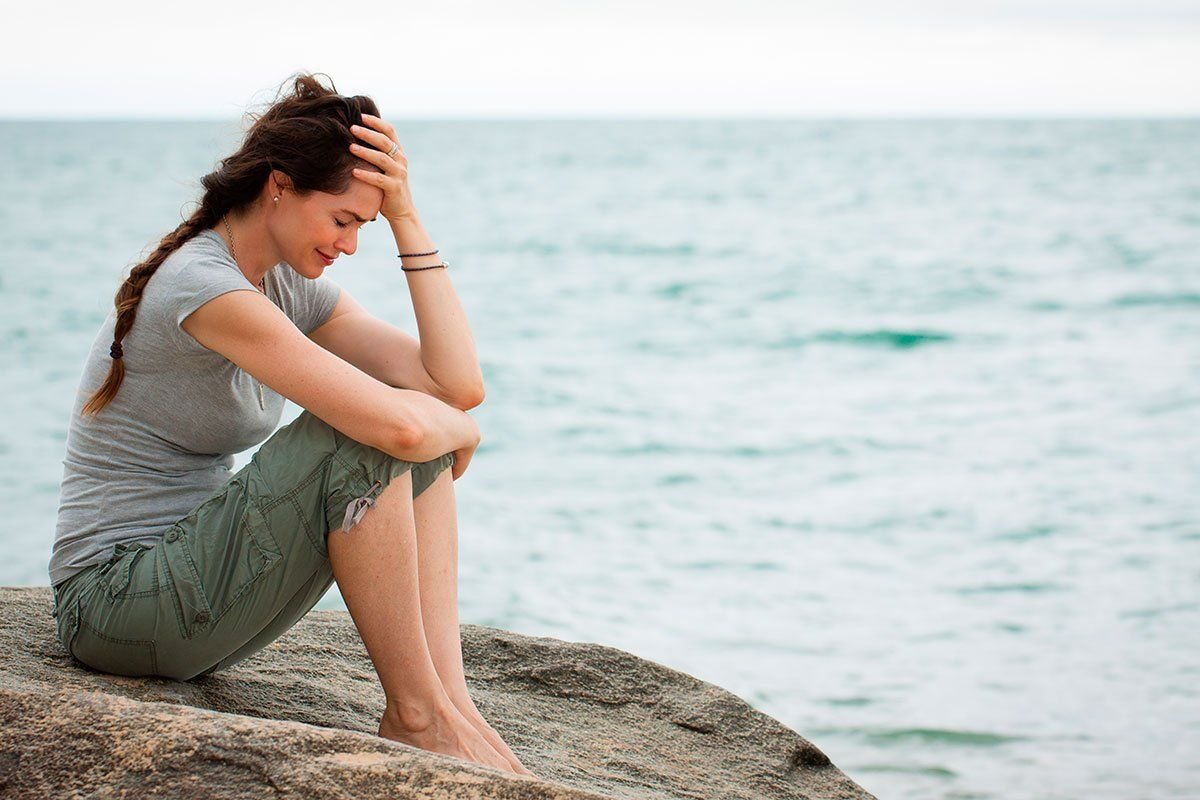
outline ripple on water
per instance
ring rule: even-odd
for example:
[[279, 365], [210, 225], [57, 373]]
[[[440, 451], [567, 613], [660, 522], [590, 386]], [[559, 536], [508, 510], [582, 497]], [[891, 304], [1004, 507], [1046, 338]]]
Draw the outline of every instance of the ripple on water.
[[800, 348], [811, 343], [840, 344], [859, 347], [910, 349], [920, 346], [953, 341], [957, 338], [951, 334], [937, 331], [914, 330], [910, 331], [884, 329], [871, 331], [849, 331], [833, 330], [819, 331], [807, 337], [792, 334], [765, 345], [768, 349], [776, 350]]
[[1035, 593], [1065, 591], [1070, 590], [1069, 586], [1048, 582], [1042, 583], [1022, 583], [990, 584], [955, 588], [950, 591], [964, 595], [1003, 593]]
[[1068, 307], [1063, 303], [1055, 300], [1043, 299], [1032, 301], [1025, 305], [1025, 309], [1031, 311], [1060, 311]]
[[658, 296], [671, 299], [685, 297], [693, 293], [693, 290], [698, 289], [701, 284], [692, 282], [673, 282], [655, 290], [654, 293]]
[[1152, 293], [1137, 293], [1122, 295], [1111, 300], [1107, 305], [1111, 307], [1170, 306], [1185, 306], [1200, 305], [1200, 293], [1179, 292], [1162, 294]]
[[684, 257], [696, 255], [697, 247], [693, 242], [683, 242], [675, 244], [654, 244], [643, 242], [625, 242], [613, 240], [603, 240], [586, 243], [583, 248], [584, 252], [597, 255], [611, 255], [641, 257]]
[[952, 770], [944, 767], [933, 765], [879, 764], [866, 764], [864, 765], [856, 765], [848, 769], [850, 774], [863, 773], [892, 773], [949, 779], [957, 778], [958, 774]]
[[706, 559], [678, 563], [677, 566], [690, 571], [737, 570], [743, 570], [753, 572], [779, 572], [786, 571], [785, 567], [775, 562], [762, 561], [746, 562]]
[[1154, 618], [1170, 614], [1200, 610], [1200, 603], [1181, 603], [1169, 606], [1141, 608], [1119, 612], [1117, 616], [1123, 619], [1141, 619]]
[[862, 739], [873, 745], [883, 747], [911, 744], [940, 744], [961, 747], [993, 747], [1015, 742], [1029, 741], [1031, 737], [995, 733], [991, 732], [933, 728], [879, 728], [869, 729], [847, 728], [824, 728], [816, 732], [822, 735], [836, 735], [849, 736]]
[[1042, 525], [1032, 525], [1020, 529], [1004, 532], [991, 537], [990, 538], [995, 541], [1024, 541], [1043, 538], [1057, 533], [1058, 529], [1052, 526]]
[[819, 701], [828, 705], [838, 707], [864, 707], [879, 702], [877, 699], [868, 697], [854, 696], [855, 697], [833, 698], [824, 698]]

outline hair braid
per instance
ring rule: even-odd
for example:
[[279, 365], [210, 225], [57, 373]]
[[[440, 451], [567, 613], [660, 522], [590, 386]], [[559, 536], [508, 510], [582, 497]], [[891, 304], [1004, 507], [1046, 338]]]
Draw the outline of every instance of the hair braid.
[[122, 341], [132, 327], [146, 285], [167, 257], [183, 243], [214, 223], [216, 219], [208, 219], [212, 211], [202, 206], [191, 217], [162, 239], [159, 245], [147, 259], [134, 267], [114, 296], [116, 315], [113, 346], [109, 349], [112, 363], [106, 379], [84, 406], [81, 413], [95, 415], [112, 401], [125, 376]]
[[251, 206], [258, 198], [272, 170], [283, 173], [296, 193], [304, 196], [316, 190], [339, 195], [349, 187], [355, 167], [381, 171], [376, 165], [352, 155], [347, 146], [359, 140], [349, 131], [350, 124], [362, 124], [362, 113], [379, 116], [379, 109], [371, 98], [360, 95], [345, 97], [337, 93], [331, 82], [327, 88], [314, 74], [301, 73], [289, 79], [291, 91], [277, 93], [274, 103], [262, 114], [248, 113], [251, 125], [239, 150], [222, 161], [219, 169], [202, 177], [203, 192], [199, 209], [162, 240], [150, 256], [132, 268], [114, 296], [116, 314], [110, 369], [104, 381], [82, 408], [81, 415], [96, 415], [114, 399], [126, 373], [121, 343], [132, 327], [147, 283], [172, 252], [204, 230], [213, 226], [227, 213]]

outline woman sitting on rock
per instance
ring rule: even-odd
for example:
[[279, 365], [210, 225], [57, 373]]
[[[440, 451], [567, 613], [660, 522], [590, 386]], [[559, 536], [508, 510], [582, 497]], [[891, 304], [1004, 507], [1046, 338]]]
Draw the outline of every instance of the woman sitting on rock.
[[[531, 775], [475, 708], [465, 682], [457, 607], [457, 525], [453, 482], [464, 473], [481, 436], [467, 410], [481, 403], [485, 391], [471, 333], [446, 268], [413, 206], [403, 149], [370, 97], [346, 97], [305, 73], [253, 120], [240, 149], [204, 178], [199, 208], [129, 272], [88, 356], [71, 419], [51, 568], [59, 639], [75, 660], [104, 673], [189, 680], [235, 664], [262, 649], [302, 618], [336, 581], [377, 672], [387, 700], [378, 735], [521, 774]], [[359, 227], [381, 218], [391, 227], [406, 276], [421, 339], [374, 317], [324, 274], [340, 255], [355, 253]], [[276, 431], [286, 397], [305, 409], [294, 422]], [[233, 455], [261, 443], [249, 464], [232, 475]]]

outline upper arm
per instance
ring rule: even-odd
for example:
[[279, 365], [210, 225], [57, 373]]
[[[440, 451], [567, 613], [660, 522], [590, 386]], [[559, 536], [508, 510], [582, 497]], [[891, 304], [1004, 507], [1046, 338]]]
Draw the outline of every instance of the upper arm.
[[209, 300], [182, 321], [181, 327], [202, 345], [220, 354], [283, 396], [299, 405], [351, 438], [387, 452], [395, 450], [408, 434], [394, 388], [383, 383], [306, 337], [275, 304], [258, 292], [232, 291]]
[[423, 364], [419, 341], [401, 329], [372, 315], [343, 288], [333, 311], [323, 324], [309, 333], [309, 338], [322, 347], [389, 386], [420, 391], [455, 406], [454, 400], [430, 375]]

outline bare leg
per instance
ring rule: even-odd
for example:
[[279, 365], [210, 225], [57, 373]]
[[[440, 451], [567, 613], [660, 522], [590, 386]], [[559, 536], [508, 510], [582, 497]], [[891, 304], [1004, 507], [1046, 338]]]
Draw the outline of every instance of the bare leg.
[[328, 534], [328, 549], [334, 577], [379, 676], [388, 702], [378, 734], [421, 748], [474, 761], [503, 770], [512, 770], [509, 764], [459, 712], [444, 690], [430, 653], [421, 616], [416, 537], [413, 509], [411, 474], [406, 473], [394, 479], [378, 497], [375, 506], [347, 533], [338, 528]]
[[479, 712], [468, 693], [463, 667], [458, 610], [458, 530], [455, 496], [451, 471], [447, 469], [414, 500], [414, 517], [416, 525], [421, 611], [427, 640], [434, 665], [448, 696], [459, 710], [500, 754], [506, 758], [518, 774], [532, 775]]

